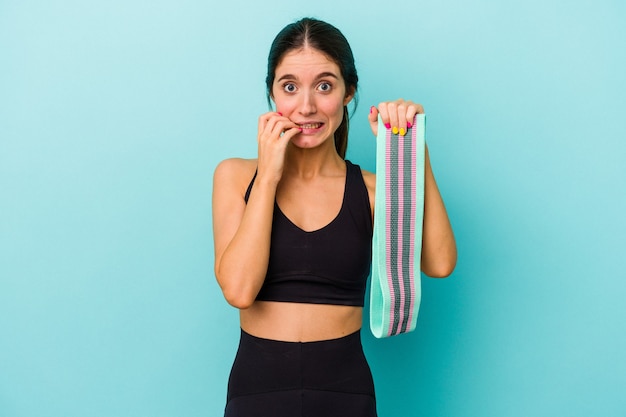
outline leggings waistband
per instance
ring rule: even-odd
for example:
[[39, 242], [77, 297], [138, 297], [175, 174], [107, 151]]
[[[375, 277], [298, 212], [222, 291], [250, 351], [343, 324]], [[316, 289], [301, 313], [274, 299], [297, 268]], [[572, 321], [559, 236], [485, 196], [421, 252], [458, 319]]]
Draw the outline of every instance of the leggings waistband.
[[285, 341], [260, 337], [251, 334], [242, 329], [241, 330], [241, 341], [245, 340], [269, 346], [280, 347], [310, 346], [313, 347], [319, 345], [333, 346], [334, 345], [341, 345], [352, 342], [356, 340], [360, 342], [361, 328], [352, 333], [342, 336], [336, 338], [301, 342], [303, 341]]

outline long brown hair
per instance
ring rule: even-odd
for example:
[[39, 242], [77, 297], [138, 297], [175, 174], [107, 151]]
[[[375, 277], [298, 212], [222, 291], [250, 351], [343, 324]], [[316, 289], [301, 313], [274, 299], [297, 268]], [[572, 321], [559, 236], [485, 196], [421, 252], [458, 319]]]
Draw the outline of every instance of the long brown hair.
[[[357, 103], [356, 95], [358, 83], [358, 77], [352, 51], [346, 38], [337, 28], [323, 21], [311, 18], [304, 18], [296, 22], [288, 25], [280, 31], [272, 43], [269, 54], [266, 82], [268, 103], [271, 107], [271, 94], [276, 68], [285, 54], [295, 49], [300, 49], [308, 46], [322, 52], [338, 65], [346, 87], [346, 94], [354, 94], [355, 108]], [[337, 152], [344, 159], [348, 142], [349, 116], [347, 106], [343, 107], [343, 119], [340, 125], [334, 133], [334, 139]]]

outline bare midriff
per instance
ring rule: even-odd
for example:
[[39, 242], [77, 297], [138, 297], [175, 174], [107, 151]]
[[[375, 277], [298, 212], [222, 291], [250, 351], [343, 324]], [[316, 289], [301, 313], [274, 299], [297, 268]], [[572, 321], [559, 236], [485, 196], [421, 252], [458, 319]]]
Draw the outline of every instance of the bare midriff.
[[313, 304], [284, 302], [256, 301], [250, 308], [240, 311], [240, 320], [242, 329], [251, 335], [267, 339], [294, 342], [305, 342], [336, 339], [355, 332], [361, 328], [362, 322], [362, 307], [352, 306]]

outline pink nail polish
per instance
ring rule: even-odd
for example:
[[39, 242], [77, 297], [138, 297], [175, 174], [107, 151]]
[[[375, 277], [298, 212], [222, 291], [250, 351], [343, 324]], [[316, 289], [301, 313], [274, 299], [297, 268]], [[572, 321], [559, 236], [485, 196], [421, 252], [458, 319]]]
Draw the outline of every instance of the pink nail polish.
[[280, 112], [276, 112], [281, 116], [282, 116], [284, 115]]
[[392, 128], [391, 127], [391, 124], [389, 123], [385, 123], [384, 126], [388, 129]]
[[407, 128], [412, 128], [413, 126], [414, 125], [410, 122], [407, 122]]
[[376, 106], [371, 106], [370, 109], [370, 115], [372, 113], [375, 107]]

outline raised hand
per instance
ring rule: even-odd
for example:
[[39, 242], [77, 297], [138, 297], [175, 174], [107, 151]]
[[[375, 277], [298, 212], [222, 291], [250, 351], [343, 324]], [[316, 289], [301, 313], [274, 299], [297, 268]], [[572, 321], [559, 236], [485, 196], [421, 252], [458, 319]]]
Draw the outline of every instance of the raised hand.
[[285, 152], [288, 142], [296, 135], [302, 131], [299, 126], [280, 113], [274, 112], [270, 112], [264, 114], [259, 117], [258, 130], [258, 176], [264, 177], [277, 183], [281, 178], [284, 165]]
[[378, 133], [378, 116], [380, 115], [384, 124], [388, 129], [392, 129], [393, 133], [403, 135], [406, 133], [408, 127], [412, 127], [411, 124], [416, 114], [424, 114], [424, 109], [422, 105], [402, 99], [388, 102], [381, 102], [378, 107], [372, 106], [369, 113], [368, 118], [373, 133], [376, 137]]

